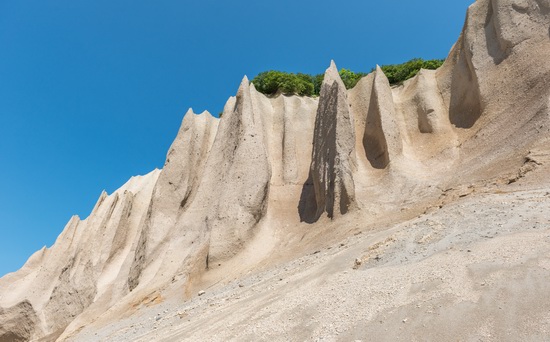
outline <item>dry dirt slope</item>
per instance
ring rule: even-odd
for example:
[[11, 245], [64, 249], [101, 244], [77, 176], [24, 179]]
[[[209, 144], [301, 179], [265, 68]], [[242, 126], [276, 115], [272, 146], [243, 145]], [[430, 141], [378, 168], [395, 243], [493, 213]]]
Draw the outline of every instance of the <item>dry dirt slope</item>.
[[22, 269], [0, 279], [0, 341], [127, 340], [263, 340], [444, 339], [548, 339], [547, 239], [548, 140], [550, 133], [550, 3], [546, 0], [478, 0], [469, 8], [463, 32], [440, 70], [425, 72], [393, 89], [379, 68], [348, 91], [343, 86], [333, 62], [327, 70], [320, 98], [265, 97], [244, 77], [236, 96], [228, 100], [221, 121], [208, 114], [187, 113], [162, 169], [132, 179], [114, 194], [102, 194], [88, 219], [72, 218], [53, 246], [36, 252]]
[[337, 243], [327, 243], [298, 258], [280, 262], [262, 270], [238, 277], [228, 277], [216, 284], [204, 284], [205, 294], [186, 301], [171, 295], [159, 305], [144, 305], [127, 317], [98, 329], [95, 325], [85, 328], [69, 341], [397, 341], [547, 341], [550, 337], [550, 195], [550, 186], [546, 176], [550, 170], [545, 166], [512, 185], [478, 184], [463, 192], [463, 197], [432, 211], [394, 225], [357, 225], [354, 220], [339, 223], [333, 227], [357, 232]]

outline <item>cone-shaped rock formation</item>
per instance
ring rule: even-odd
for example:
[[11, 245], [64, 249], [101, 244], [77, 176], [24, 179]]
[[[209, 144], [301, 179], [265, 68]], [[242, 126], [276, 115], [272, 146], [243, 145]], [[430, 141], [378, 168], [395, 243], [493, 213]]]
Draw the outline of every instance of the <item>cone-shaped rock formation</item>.
[[374, 168], [381, 169], [386, 168], [390, 162], [390, 157], [394, 157], [402, 152], [402, 144], [400, 130], [395, 117], [396, 116], [392, 94], [389, 82], [381, 69], [377, 66], [374, 77], [369, 106], [367, 112], [365, 128], [363, 139], [363, 144], [368, 160]]
[[246, 77], [241, 82], [233, 108], [226, 108], [208, 165], [210, 175], [209, 182], [204, 184], [204, 189], [212, 195], [208, 214], [206, 220], [210, 234], [209, 260], [215, 262], [225, 259], [235, 254], [252, 235], [254, 227], [265, 214], [271, 176], [271, 166], [268, 158], [261, 113], [255, 106], [253, 97], [256, 93]]
[[315, 218], [320, 217], [325, 211], [330, 218], [347, 213], [355, 204], [355, 189], [353, 174], [356, 168], [354, 121], [349, 109], [346, 89], [340, 77], [335, 64], [332, 61], [330, 67], [326, 70], [324, 80], [321, 88], [320, 99], [315, 125], [314, 134], [312, 159], [310, 171], [310, 176], [314, 186], [315, 196]]
[[[139, 284], [141, 274], [144, 268], [150, 267], [158, 271], [158, 263], [152, 262], [156, 260], [162, 260], [162, 256], [166, 251], [168, 241], [173, 241], [173, 235], [177, 230], [178, 222], [180, 218], [190, 205], [197, 194], [197, 189], [204, 174], [206, 162], [217, 131], [218, 120], [206, 111], [198, 115], [190, 109], [185, 115], [179, 132], [168, 153], [164, 167], [155, 186], [151, 203], [141, 229], [141, 233], [128, 283], [131, 291]], [[182, 245], [180, 249], [185, 250], [186, 246]]]

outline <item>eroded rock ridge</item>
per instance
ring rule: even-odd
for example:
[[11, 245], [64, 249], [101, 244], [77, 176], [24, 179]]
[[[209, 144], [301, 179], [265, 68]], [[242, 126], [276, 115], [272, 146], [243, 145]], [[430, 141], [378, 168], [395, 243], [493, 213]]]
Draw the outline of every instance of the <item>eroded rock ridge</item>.
[[87, 324], [106, 324], [106, 320], [175, 290], [189, 296], [204, 279], [214, 282], [269, 263], [269, 256], [278, 249], [294, 249], [311, 230], [321, 234], [325, 223], [354, 215], [361, 217], [383, 217], [440, 195], [440, 190], [516, 172], [530, 149], [549, 137], [550, 87], [550, 3], [545, 0], [478, 0], [469, 8], [464, 29], [443, 66], [436, 71], [424, 70], [400, 86], [391, 86], [380, 68], [359, 81], [353, 89], [346, 90], [334, 63], [327, 69], [319, 98], [284, 96], [268, 97], [258, 92], [245, 76], [236, 95], [228, 100], [221, 119], [188, 111], [162, 169], [132, 179], [112, 194], [103, 193], [87, 219], [72, 218], [52, 247], [37, 251], [19, 271], [0, 278], [0, 341], [61, 340], [74, 336]]

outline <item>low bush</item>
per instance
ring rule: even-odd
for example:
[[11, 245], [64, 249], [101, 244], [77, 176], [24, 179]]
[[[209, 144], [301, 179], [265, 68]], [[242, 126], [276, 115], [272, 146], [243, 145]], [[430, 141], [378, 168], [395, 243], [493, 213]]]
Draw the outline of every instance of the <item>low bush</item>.
[[259, 74], [252, 80], [252, 82], [258, 91], [265, 94], [272, 95], [280, 92], [286, 95], [296, 94], [303, 96], [312, 96], [314, 93], [314, 86], [312, 80], [312, 75], [288, 73], [277, 71], [267, 71]]
[[[425, 69], [434, 70], [438, 68], [443, 64], [444, 60], [442, 59], [429, 60], [425, 60], [418, 58], [416, 58], [402, 64], [388, 65], [381, 66], [382, 70], [392, 85], [399, 84], [410, 78], [414, 77], [421, 69]], [[372, 69], [373, 72], [376, 69]]]
[[[279, 93], [287, 95], [314, 96], [319, 96], [324, 74], [313, 75], [298, 73], [297, 74], [271, 70], [263, 72], [257, 75], [252, 81], [257, 90], [263, 94], [272, 95]], [[381, 66], [391, 85], [399, 84], [408, 79], [413, 77], [422, 69], [436, 69], [444, 63], [444, 59], [426, 60], [416, 58], [402, 64], [390, 65]], [[361, 78], [367, 75], [367, 73], [359, 72], [357, 73], [347, 69], [342, 69], [338, 72], [347, 90], [353, 88]], [[375, 70], [374, 67], [371, 72]]]

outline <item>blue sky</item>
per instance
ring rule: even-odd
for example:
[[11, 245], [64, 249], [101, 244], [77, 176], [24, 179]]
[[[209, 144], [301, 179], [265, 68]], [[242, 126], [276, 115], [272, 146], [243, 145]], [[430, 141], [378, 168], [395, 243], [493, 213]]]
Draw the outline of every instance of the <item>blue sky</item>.
[[444, 59], [461, 32], [467, 8], [474, 0], [367, 1], [363, 0], [329, 1], [322, 0], [288, 1], [213, 0], [189, 1], [96, 0], [92, 1], [58, 0], [0, 0], [0, 276], [18, 269], [34, 251], [52, 244], [72, 215], [87, 217], [103, 188], [111, 193], [133, 175], [144, 174], [163, 165], [166, 153], [188, 108], [219, 114], [228, 97], [234, 95], [243, 76], [253, 77], [259, 72], [272, 69], [295, 72], [322, 73], [333, 58], [339, 67], [359, 71], [370, 71], [373, 66], [403, 62], [415, 57]]

